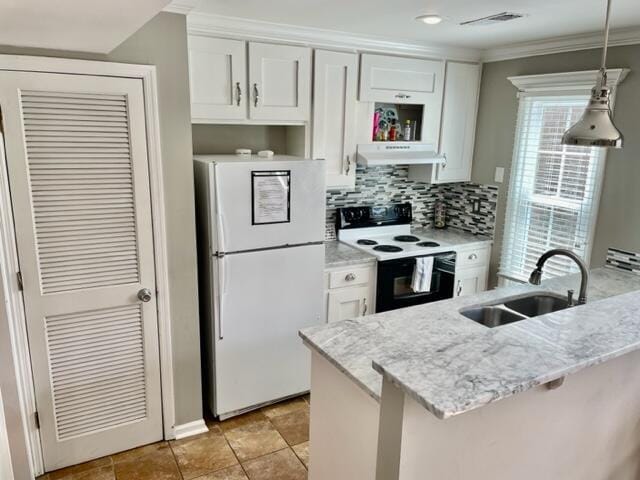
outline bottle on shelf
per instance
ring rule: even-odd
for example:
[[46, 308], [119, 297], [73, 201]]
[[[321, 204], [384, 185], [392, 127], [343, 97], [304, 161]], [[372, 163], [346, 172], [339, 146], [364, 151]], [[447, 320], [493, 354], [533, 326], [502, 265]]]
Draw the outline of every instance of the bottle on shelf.
[[434, 227], [438, 229], [442, 229], [446, 227], [447, 207], [446, 203], [441, 200], [437, 200], [434, 205]]
[[403, 137], [404, 141], [411, 141], [412, 139], [412, 135], [411, 120], [407, 119], [405, 123], [405, 125], [403, 129]]
[[394, 120], [389, 130], [388, 140], [391, 141], [396, 141], [398, 138], [398, 129], [396, 124]]
[[377, 141], [387, 141], [388, 136], [388, 132], [386, 128], [381, 128], [383, 127], [379, 128], [377, 135]]

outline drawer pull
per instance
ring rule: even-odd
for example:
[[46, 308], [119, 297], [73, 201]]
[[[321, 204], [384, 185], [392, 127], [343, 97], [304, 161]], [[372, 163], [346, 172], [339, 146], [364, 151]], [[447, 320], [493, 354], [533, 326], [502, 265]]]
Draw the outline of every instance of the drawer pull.
[[468, 256], [469, 261], [470, 260], [476, 260], [478, 258], [477, 254], [473, 253]]
[[356, 275], [354, 273], [350, 273], [345, 276], [345, 281], [354, 281], [356, 279]]

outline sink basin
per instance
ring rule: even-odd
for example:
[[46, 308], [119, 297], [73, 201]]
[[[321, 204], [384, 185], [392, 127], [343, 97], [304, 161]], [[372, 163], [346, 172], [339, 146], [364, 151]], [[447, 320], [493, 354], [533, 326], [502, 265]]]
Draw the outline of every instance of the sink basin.
[[532, 296], [524, 297], [510, 301], [505, 302], [504, 305], [508, 308], [512, 310], [528, 317], [533, 317], [565, 309], [570, 306], [568, 302], [567, 298], [550, 294], [537, 294]]
[[490, 304], [464, 308], [460, 310], [460, 314], [476, 322], [491, 328], [497, 327], [522, 320], [569, 308], [570, 306], [567, 298], [557, 294], [541, 292], [537, 292], [531, 294], [514, 298], [498, 300]]
[[511, 323], [527, 318], [527, 317], [506, 309], [499, 306], [483, 306], [479, 307], [474, 307], [462, 310], [460, 313], [464, 316], [487, 327], [492, 328]]

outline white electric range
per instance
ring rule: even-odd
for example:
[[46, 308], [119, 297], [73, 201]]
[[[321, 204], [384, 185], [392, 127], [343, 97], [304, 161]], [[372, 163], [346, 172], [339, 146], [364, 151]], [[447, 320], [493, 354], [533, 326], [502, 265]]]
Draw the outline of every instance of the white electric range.
[[428, 237], [411, 233], [411, 225], [379, 226], [338, 230], [338, 240], [375, 256], [378, 260], [382, 261], [408, 257], [412, 257], [432, 254], [450, 250], [450, 246], [440, 241], [436, 242]]
[[[456, 254], [450, 245], [411, 232], [412, 212], [411, 204], [404, 203], [378, 207], [367, 206], [339, 208], [337, 212], [337, 232], [338, 240], [372, 255], [378, 259], [376, 293], [376, 312], [380, 312], [449, 298], [453, 296]], [[413, 291], [410, 286], [417, 259], [421, 257], [433, 257], [433, 271], [430, 291]]]

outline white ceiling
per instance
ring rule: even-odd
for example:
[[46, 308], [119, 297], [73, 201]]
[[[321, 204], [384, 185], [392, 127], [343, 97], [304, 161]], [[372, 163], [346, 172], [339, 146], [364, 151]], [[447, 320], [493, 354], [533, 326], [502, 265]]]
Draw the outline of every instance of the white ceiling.
[[[606, 0], [198, 0], [193, 12], [245, 18], [262, 21], [311, 27], [395, 40], [448, 45], [468, 48], [487, 49], [518, 43], [603, 30]], [[612, 29], [640, 26], [640, 0], [613, 0], [612, 13]], [[460, 22], [499, 13], [504, 11], [527, 14], [527, 17], [502, 24], [486, 26], [460, 26]], [[427, 26], [414, 21], [415, 16], [426, 13], [437, 13], [447, 18], [437, 26]]]
[[0, 45], [6, 45], [104, 53], [108, 53], [130, 36], [168, 4], [170, 0], [109, 0], [105, 1], [91, 0], [0, 0]]

